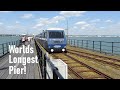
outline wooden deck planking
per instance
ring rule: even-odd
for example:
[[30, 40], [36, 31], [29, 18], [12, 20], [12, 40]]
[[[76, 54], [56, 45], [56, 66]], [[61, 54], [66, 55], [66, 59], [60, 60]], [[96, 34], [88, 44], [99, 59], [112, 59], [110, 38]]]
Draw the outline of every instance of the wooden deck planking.
[[[17, 79], [22, 79], [23, 74], [18, 74]], [[20, 68], [23, 67], [22, 63], [21, 65], [20, 63], [18, 67]]]
[[[9, 69], [10, 68], [6, 69], [4, 73], [0, 78], [1, 79], [6, 79], [8, 77], [9, 73]], [[12, 64], [8, 64], [12, 66], [13, 65], [14, 65], [14, 63]], [[9, 66], [8, 65], [8, 67], [9, 67]]]
[[[9, 75], [9, 71], [7, 70], [9, 70], [9, 66], [12, 65], [17, 65], [15, 64], [10, 64], [8, 58], [9, 60], [9, 54], [7, 55], [2, 58], [0, 58], [0, 70], [1, 68], [0, 73], [0, 79], [7, 79], [5, 78], [10, 79], [41, 79], [40, 69], [38, 64], [36, 63], [30, 63], [29, 65], [29, 62], [26, 66], [27, 70], [26, 68], [26, 74], [17, 74], [19, 75], [15, 74]], [[26, 54], [23, 56], [27, 57], [30, 56], [28, 57], [33, 57], [37, 54], [35, 53], [31, 54]], [[22, 55], [24, 54], [16, 54], [18, 55], [14, 54], [13, 53], [12, 57], [16, 56], [17, 57]], [[19, 65], [18, 63], [18, 67], [22, 67], [24, 66], [20, 63]], [[32, 45], [35, 49], [34, 44], [34, 43], [32, 43]]]
[[[29, 75], [29, 79], [34, 79], [34, 72], [33, 74], [34, 70], [34, 64], [36, 63], [30, 63], [30, 70]], [[30, 57], [33, 57], [34, 55], [35, 54], [30, 54], [29, 58]]]
[[[5, 78], [2, 76], [6, 75], [4, 74], [7, 73], [8, 70], [10, 65], [13, 65], [9, 63], [8, 58], [6, 61], [2, 63], [3, 65], [1, 65], [0, 70], [1, 68], [0, 73], [0, 79], [1, 79]], [[5, 64], [3, 64], [3, 63], [4, 63]]]

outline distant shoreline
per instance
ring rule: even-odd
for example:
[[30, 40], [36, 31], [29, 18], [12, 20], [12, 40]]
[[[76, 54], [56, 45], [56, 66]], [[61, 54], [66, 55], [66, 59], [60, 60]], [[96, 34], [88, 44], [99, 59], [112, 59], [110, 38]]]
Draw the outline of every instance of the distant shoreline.
[[[120, 37], [120, 35], [68, 35], [68, 37]], [[0, 36], [22, 36], [18, 34], [12, 34], [14, 35], [10, 34], [0, 34]], [[67, 36], [67, 35], [66, 34], [66, 36]]]
[[10, 34], [0, 34], [0, 36], [21, 36], [19, 35], [15, 34], [17, 35], [13, 34], [14, 35]]
[[68, 35], [68, 37], [120, 37], [120, 35]]

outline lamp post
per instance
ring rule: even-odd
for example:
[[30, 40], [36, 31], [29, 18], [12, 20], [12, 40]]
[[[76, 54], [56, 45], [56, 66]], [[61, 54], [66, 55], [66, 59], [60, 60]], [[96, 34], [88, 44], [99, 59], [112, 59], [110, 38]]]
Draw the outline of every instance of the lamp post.
[[66, 28], [67, 32], [67, 42], [68, 40], [68, 21], [67, 17], [65, 17], [67, 26]]

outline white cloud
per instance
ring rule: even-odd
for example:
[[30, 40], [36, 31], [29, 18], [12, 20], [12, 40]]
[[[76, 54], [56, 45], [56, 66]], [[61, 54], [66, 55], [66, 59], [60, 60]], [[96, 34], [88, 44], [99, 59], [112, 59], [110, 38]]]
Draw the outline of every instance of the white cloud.
[[111, 20], [107, 20], [104, 22], [110, 23], [113, 21]]
[[99, 28], [104, 29], [106, 27], [101, 27]]
[[106, 32], [107, 32], [111, 35], [120, 35], [120, 23], [115, 23], [113, 24], [108, 27], [107, 26]]
[[48, 28], [48, 30], [66, 30], [63, 28], [58, 28], [52, 27], [54, 28]]
[[90, 29], [92, 25], [91, 25], [88, 23], [84, 21], [80, 21], [80, 22], [75, 23], [76, 27], [80, 27], [78, 28], [83, 29], [89, 28]]
[[64, 20], [66, 19], [62, 16], [56, 16], [52, 18], [43, 18], [37, 19], [37, 23], [33, 28], [35, 29], [40, 28], [46, 26], [46, 27], [52, 24], [56, 24], [63, 20]]
[[[102, 26], [100, 25], [101, 26], [94, 24], [83, 21], [79, 21], [81, 22], [77, 22], [73, 25], [75, 26], [69, 31], [70, 34], [81, 35], [120, 35], [120, 22], [115, 23], [111, 23], [111, 25], [102, 24]], [[70, 33], [71, 32], [73, 33]]]
[[[3, 34], [20, 34], [27, 33], [28, 29], [30, 34], [31, 24], [28, 28], [28, 26], [21, 25], [20, 23], [14, 23], [16, 24], [11, 25], [13, 24], [9, 25], [5, 25], [7, 24], [0, 25], [0, 33]], [[4, 31], [4, 32], [3, 33], [3, 31]]]
[[82, 14], [86, 12], [87, 11], [61, 11], [60, 14], [66, 17], [68, 17], [77, 16], [77, 17], [82, 15]]
[[73, 29], [77, 29], [77, 26], [74, 26]]
[[15, 27], [10, 25], [6, 27], [9, 29], [13, 28]]
[[80, 22], [75, 23], [75, 25], [81, 25], [88, 24], [84, 21], [80, 21]]
[[25, 14], [20, 18], [27, 19], [33, 18], [33, 15], [31, 14]]
[[97, 22], [100, 22], [102, 20], [98, 19], [96, 19], [94, 20], [89, 21], [95, 23]]
[[62, 20], [64, 20], [66, 19], [62, 16], [57, 16], [53, 17], [51, 20], [50, 18], [50, 23], [57, 23]]
[[[99, 33], [97, 31], [99, 30], [97, 29], [95, 24], [89, 23], [85, 21], [78, 21], [80, 22], [76, 22], [74, 25], [74, 27], [72, 27], [70, 31], [69, 32], [69, 33], [75, 35], [73, 34], [78, 35], [91, 35], [94, 34], [92, 35], [97, 34]], [[73, 33], [70, 33], [71, 32]]]
[[3, 25], [2, 21], [1, 23], [0, 21], [0, 25]]
[[45, 26], [43, 25], [45, 25], [49, 24], [49, 20], [48, 22], [49, 18], [40, 18], [36, 20], [37, 22], [37, 24], [32, 27], [35, 29]]
[[32, 28], [36, 29], [36, 28], [44, 26], [44, 24], [39, 23], [37, 24]]
[[21, 22], [18, 21], [15, 22], [16, 24]]

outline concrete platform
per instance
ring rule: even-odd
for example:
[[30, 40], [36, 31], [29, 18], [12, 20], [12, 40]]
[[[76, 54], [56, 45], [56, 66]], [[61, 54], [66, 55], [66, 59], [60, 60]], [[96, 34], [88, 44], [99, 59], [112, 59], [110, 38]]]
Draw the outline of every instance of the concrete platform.
[[1, 58], [0, 59], [0, 79], [43, 79], [41, 77], [40, 66], [39, 68], [39, 63], [27, 63], [26, 66], [26, 74], [12, 74], [14, 73], [9, 74], [9, 66], [15, 66], [19, 68], [23, 67], [22, 63], [16, 63], [18, 64], [14, 63], [11, 63], [13, 64], [9, 63], [9, 55], [11, 55], [13, 57], [32, 57], [36, 56], [36, 55], [35, 51], [36, 53], [34, 41], [30, 42], [32, 43], [27, 43], [34, 48], [34, 53], [30, 54], [31, 53], [27, 54], [26, 53], [24, 54], [25, 53], [17, 54], [8, 54]]

